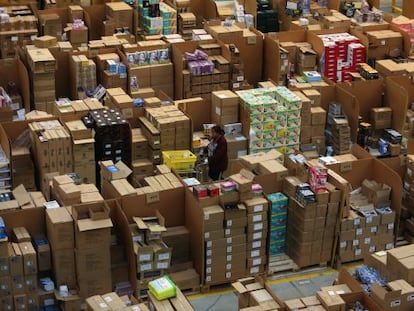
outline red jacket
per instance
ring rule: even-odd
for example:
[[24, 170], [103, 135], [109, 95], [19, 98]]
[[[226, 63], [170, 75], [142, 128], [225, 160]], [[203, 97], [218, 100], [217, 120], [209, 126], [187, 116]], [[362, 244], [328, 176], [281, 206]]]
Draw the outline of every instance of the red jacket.
[[226, 170], [228, 166], [228, 165], [227, 142], [224, 136], [225, 135], [220, 135], [215, 139], [213, 139], [210, 143], [208, 147], [209, 156], [208, 158], [209, 166], [210, 170], [214, 171], [218, 171], [221, 172]]

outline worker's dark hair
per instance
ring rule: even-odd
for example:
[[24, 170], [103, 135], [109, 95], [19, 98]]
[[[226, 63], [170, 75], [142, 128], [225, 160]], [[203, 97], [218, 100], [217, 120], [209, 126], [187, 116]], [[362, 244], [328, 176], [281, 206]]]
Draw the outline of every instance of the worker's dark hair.
[[216, 125], [212, 127], [212, 131], [213, 131], [221, 135], [224, 135], [225, 133], [223, 129], [218, 125]]

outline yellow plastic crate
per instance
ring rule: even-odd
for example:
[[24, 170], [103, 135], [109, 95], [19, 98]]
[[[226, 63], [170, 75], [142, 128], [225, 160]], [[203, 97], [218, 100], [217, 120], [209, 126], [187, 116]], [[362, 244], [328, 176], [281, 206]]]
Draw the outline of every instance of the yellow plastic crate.
[[179, 171], [189, 171], [194, 169], [197, 158], [191, 151], [187, 150], [175, 150], [171, 151], [164, 151], [162, 152], [163, 158], [163, 163], [169, 167], [171, 169], [173, 169]]

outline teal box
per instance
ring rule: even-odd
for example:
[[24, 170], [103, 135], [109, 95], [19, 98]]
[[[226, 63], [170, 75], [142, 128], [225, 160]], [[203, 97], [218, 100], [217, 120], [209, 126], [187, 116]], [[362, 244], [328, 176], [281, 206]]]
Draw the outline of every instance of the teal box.
[[278, 255], [285, 253], [286, 247], [286, 242], [283, 240], [279, 241], [274, 241], [270, 243], [269, 251], [269, 255], [271, 256]]
[[270, 201], [271, 211], [272, 214], [285, 213], [287, 212], [288, 202], [288, 197], [279, 191], [278, 193], [273, 193], [268, 195], [267, 198]]
[[286, 240], [286, 235], [287, 233], [286, 226], [282, 226], [278, 227], [272, 227], [270, 231], [270, 242], [275, 241], [279, 241]]
[[271, 217], [270, 221], [271, 225], [271, 228], [275, 227], [286, 226], [288, 220], [287, 213], [281, 213], [277, 214], [272, 214]]

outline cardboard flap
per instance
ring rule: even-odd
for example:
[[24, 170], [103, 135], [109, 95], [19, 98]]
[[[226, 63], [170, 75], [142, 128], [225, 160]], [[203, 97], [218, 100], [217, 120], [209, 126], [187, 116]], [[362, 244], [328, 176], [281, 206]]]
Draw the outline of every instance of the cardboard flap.
[[19, 205], [19, 206], [23, 206], [31, 203], [30, 195], [29, 194], [26, 190], [23, 184], [21, 184], [12, 191], [13, 194]]
[[113, 227], [113, 224], [111, 220], [111, 219], [106, 218], [108, 219], [93, 220], [89, 219], [82, 219], [77, 221], [78, 228], [81, 232], [93, 230], [97, 229], [101, 229]]
[[246, 169], [242, 168], [240, 171], [240, 175], [249, 180], [253, 181], [254, 177], [255, 179], [255, 174], [252, 172]]

